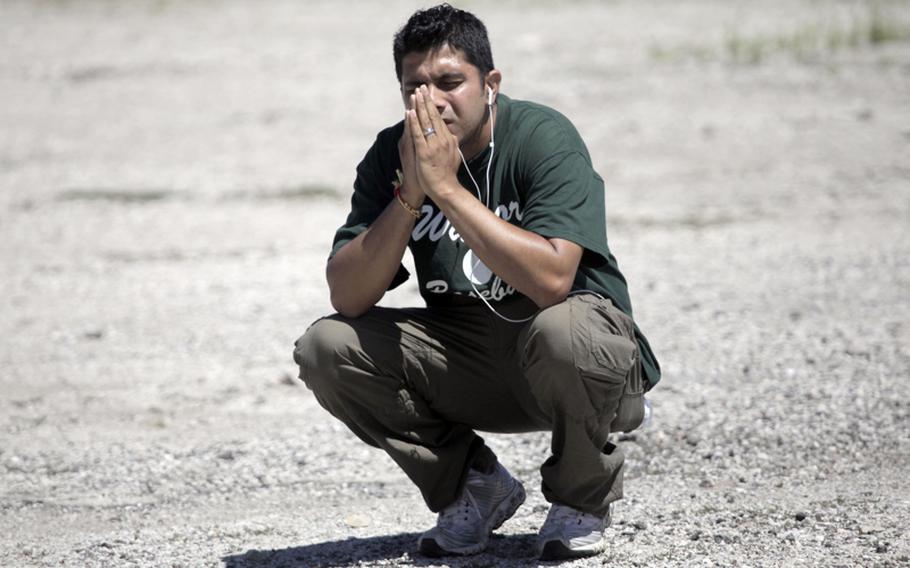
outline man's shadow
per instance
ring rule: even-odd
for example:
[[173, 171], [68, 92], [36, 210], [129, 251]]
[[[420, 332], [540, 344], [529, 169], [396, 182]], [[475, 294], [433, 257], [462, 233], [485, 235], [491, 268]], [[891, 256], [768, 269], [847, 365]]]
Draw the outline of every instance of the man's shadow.
[[538, 561], [535, 552], [536, 534], [502, 535], [493, 535], [486, 551], [479, 555], [460, 557], [426, 558], [418, 553], [416, 544], [419, 533], [404, 533], [363, 538], [350, 538], [282, 549], [262, 550], [253, 550], [221, 557], [225, 568], [329, 568], [349, 566], [405, 557], [408, 564], [418, 566], [478, 567], [483, 566], [495, 567], [507, 560], [511, 566], [526, 564], [536, 566]]

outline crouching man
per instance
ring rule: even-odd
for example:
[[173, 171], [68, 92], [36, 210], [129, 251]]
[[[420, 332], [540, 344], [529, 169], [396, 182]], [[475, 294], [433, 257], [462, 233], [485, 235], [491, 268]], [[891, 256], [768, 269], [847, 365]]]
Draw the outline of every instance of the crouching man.
[[[395, 36], [393, 53], [405, 111], [404, 120], [381, 131], [357, 169], [350, 213], [336, 235], [326, 270], [332, 305], [338, 312], [315, 322], [297, 342], [294, 355], [304, 381], [324, 407], [366, 443], [385, 451], [417, 486], [430, 510], [438, 513], [437, 525], [419, 537], [419, 550], [429, 556], [477, 554], [486, 548], [491, 532], [511, 517], [525, 500], [525, 490], [485, 444], [476, 431], [515, 433], [544, 430], [552, 433], [550, 456], [541, 456], [542, 493], [552, 505], [539, 533], [539, 553], [544, 560], [594, 555], [605, 549], [604, 530], [610, 524], [611, 504], [622, 496], [623, 453], [607, 439], [612, 431], [635, 429], [643, 417], [642, 394], [659, 380], [659, 365], [634, 321], [626, 283], [607, 244], [603, 184], [576, 129], [564, 116], [545, 106], [509, 98], [501, 92], [502, 74], [495, 68], [485, 26], [473, 15], [445, 4], [414, 13]], [[375, 306], [384, 294], [410, 277], [401, 262], [406, 250], [411, 250], [425, 307], [390, 309]]]

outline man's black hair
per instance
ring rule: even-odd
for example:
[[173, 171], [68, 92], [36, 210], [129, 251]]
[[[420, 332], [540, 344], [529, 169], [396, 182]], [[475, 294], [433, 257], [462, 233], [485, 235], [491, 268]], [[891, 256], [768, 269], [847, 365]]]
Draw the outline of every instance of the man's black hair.
[[477, 17], [466, 11], [455, 8], [445, 3], [431, 8], [415, 12], [395, 35], [393, 43], [393, 53], [397, 78], [400, 83], [402, 76], [402, 62], [405, 55], [415, 52], [423, 52], [440, 48], [447, 44], [452, 48], [461, 51], [469, 63], [478, 68], [482, 79], [494, 68], [490, 44], [485, 26]]

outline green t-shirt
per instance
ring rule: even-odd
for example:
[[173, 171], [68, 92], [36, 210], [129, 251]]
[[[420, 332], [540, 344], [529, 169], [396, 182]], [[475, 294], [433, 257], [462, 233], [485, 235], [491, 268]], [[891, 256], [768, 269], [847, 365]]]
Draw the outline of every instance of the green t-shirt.
[[[490, 173], [490, 193], [488, 201], [486, 182], [490, 147], [467, 163], [479, 187], [480, 198], [502, 219], [547, 238], [562, 238], [585, 248], [572, 290], [591, 290], [611, 299], [615, 305], [632, 317], [632, 308], [626, 283], [607, 244], [603, 180], [594, 170], [586, 147], [571, 122], [555, 110], [530, 102], [515, 100], [499, 93], [494, 131], [495, 146]], [[476, 296], [475, 287], [489, 301], [494, 303], [522, 296], [519, 292], [492, 273], [470, 250], [437, 206], [427, 197], [412, 232], [409, 247], [413, 255], [421, 294], [429, 305], [446, 303], [453, 295]], [[393, 182], [397, 180], [396, 170], [401, 168], [397, 145], [403, 131], [403, 121], [378, 133], [376, 141], [357, 168], [350, 213], [345, 224], [335, 234], [332, 255], [369, 226], [394, 198]], [[652, 386], [660, 379], [660, 369], [646, 339], [636, 327], [636, 334], [648, 383]], [[462, 165], [457, 177], [468, 192], [477, 195], [475, 184]], [[395, 288], [409, 277], [407, 270], [401, 266], [389, 289]]]

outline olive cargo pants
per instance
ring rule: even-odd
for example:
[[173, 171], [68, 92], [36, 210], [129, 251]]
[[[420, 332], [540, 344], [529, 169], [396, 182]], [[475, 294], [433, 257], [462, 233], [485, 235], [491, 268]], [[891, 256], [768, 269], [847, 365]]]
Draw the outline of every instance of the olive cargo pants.
[[[393, 309], [376, 307], [354, 320], [336, 314], [316, 321], [296, 343], [294, 358], [300, 367], [300, 376], [322, 405], [366, 443], [385, 450], [419, 488], [430, 509], [437, 512], [455, 501], [472, 462], [493, 457], [475, 430], [498, 432], [552, 431], [551, 454], [540, 468], [545, 499], [598, 515], [606, 514], [609, 503], [622, 497], [623, 453], [607, 439], [611, 431], [635, 429], [642, 420], [642, 373], [632, 320], [609, 301], [588, 294], [573, 296], [536, 314], [532, 320], [520, 324], [505, 322], [479, 303], [464, 306]], [[537, 307], [522, 298], [496, 306], [500, 313], [516, 320], [534, 313]]]

